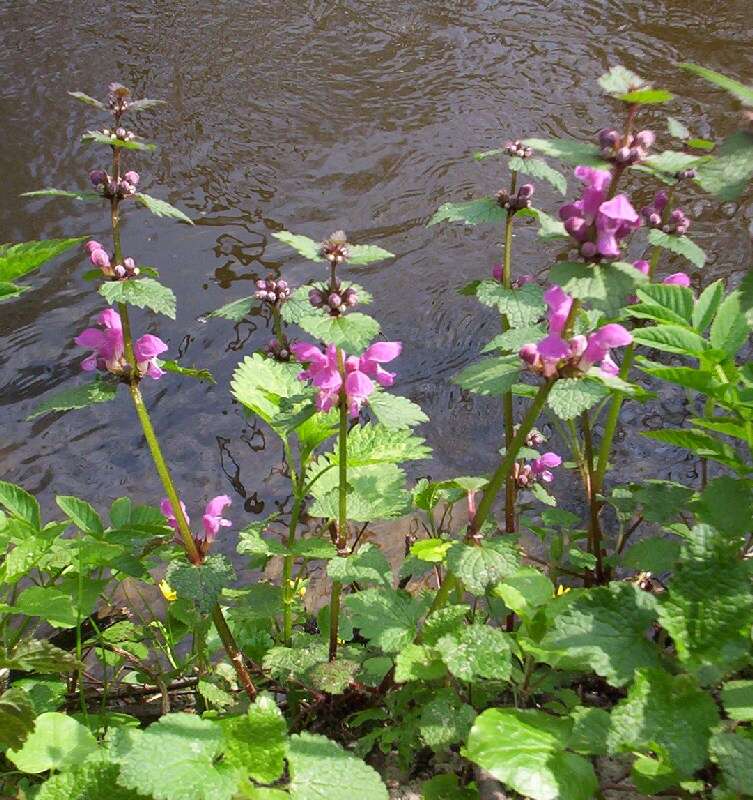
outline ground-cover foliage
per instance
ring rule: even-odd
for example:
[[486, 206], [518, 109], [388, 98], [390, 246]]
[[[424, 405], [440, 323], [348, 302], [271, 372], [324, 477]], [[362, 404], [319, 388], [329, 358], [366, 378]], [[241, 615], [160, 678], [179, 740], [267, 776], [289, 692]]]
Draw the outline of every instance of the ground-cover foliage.
[[[740, 196], [753, 175], [753, 132], [737, 130], [719, 144], [699, 138], [672, 116], [661, 133], [640, 128], [645, 105], [671, 103], [672, 95], [617, 66], [598, 81], [618, 121], [590, 142], [531, 138], [475, 155], [483, 164], [504, 165], [506, 186], [494, 196], [444, 204], [429, 222], [497, 225], [504, 240], [500, 263], [459, 291], [499, 313], [499, 333], [454, 380], [466, 391], [500, 398], [499, 464], [492, 474], [407, 484], [405, 462], [428, 460], [432, 451], [416, 431], [427, 418], [417, 404], [395, 392], [400, 377], [390, 370], [403, 344], [381, 339], [379, 322], [361, 310], [372, 296], [348, 278], [349, 267], [387, 260], [393, 254], [337, 231], [319, 242], [284, 230], [274, 235], [312, 265], [310, 283], [297, 287], [274, 275], [258, 280], [254, 297], [234, 300], [211, 317], [238, 321], [260, 303], [274, 335], [263, 352], [245, 356], [233, 375], [229, 393], [279, 438], [292, 502], [289, 512], [244, 525], [226, 495], [202, 499], [175, 485], [146, 404], [152, 381], [213, 380], [209, 370], [180, 366], [159, 337], [134, 330], [130, 307], [174, 317], [177, 300], [154, 267], [141, 266], [121, 240], [121, 215], [138, 208], [190, 225], [184, 212], [138, 189], [143, 182], [130, 160], [154, 148], [130, 129], [136, 114], [160, 106], [114, 83], [105, 102], [73, 92], [108, 122], [82, 137], [112, 159], [92, 171], [87, 192], [43, 188], [27, 195], [97, 203], [110, 212], [112, 242], [68, 238], [0, 247], [0, 299], [23, 302], [17, 279], [78, 244], [91, 267], [84, 275], [102, 296], [102, 312], [74, 339], [82, 353], [80, 386], [44, 400], [34, 414], [59, 414], [129, 394], [160, 482], [115, 501], [105, 515], [80, 497], [58, 496], [56, 518], [43, 521], [38, 501], [21, 487], [0, 481], [0, 765], [3, 796], [30, 798], [155, 798], [159, 800], [387, 798], [379, 767], [387, 760], [428, 775], [421, 789], [426, 800], [470, 800], [498, 789], [539, 800], [587, 800], [610, 788], [599, 765], [607, 757], [627, 764], [630, 784], [642, 793], [729, 799], [753, 795], [753, 522], [753, 372], [746, 361], [753, 318], [753, 280], [735, 287], [703, 281], [704, 252], [689, 237], [691, 222], [681, 205], [702, 192], [711, 203]], [[622, 404], [646, 402], [662, 383], [686, 396], [688, 424], [643, 432], [645, 436], [689, 451], [701, 466], [698, 484], [653, 479], [619, 486], [607, 480]], [[537, 277], [513, 269], [513, 229], [534, 224], [542, 241], [561, 245], [552, 267]], [[391, 565], [371, 533], [374, 521], [405, 519], [405, 559]], [[583, 515], [560, 509], [550, 488], [567, 469], [583, 484]], [[232, 537], [260, 580], [239, 586], [230, 560], [211, 549], [218, 537]], [[680, 66], [726, 90], [751, 110], [753, 89], [693, 64]], [[566, 199], [555, 214], [537, 208], [532, 180], [547, 182]], [[313, 580], [328, 587], [321, 609], [305, 602]]]

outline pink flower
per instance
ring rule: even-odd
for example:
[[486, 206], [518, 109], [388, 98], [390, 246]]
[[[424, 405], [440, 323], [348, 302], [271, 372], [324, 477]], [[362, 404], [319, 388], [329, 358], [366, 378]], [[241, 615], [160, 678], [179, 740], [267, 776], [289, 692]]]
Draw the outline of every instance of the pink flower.
[[567, 294], [558, 285], [553, 285], [544, 293], [543, 297], [549, 308], [548, 318], [550, 334], [557, 334], [561, 333], [563, 329], [571, 310], [573, 301], [572, 297]]
[[602, 371], [610, 375], [617, 375], [619, 370], [616, 364], [612, 359], [610, 353], [611, 349], [630, 344], [633, 340], [632, 335], [621, 325], [610, 322], [589, 335], [587, 341], [587, 345], [579, 365], [584, 371], [588, 370], [592, 364], [600, 364]]
[[495, 263], [492, 268], [492, 278], [500, 282], [502, 281], [503, 277], [503, 265], [500, 263]]
[[531, 462], [532, 471], [535, 476], [548, 483], [552, 482], [554, 476], [550, 470], [561, 465], [562, 461], [560, 456], [553, 452], [546, 452]]
[[100, 268], [107, 275], [111, 274], [111, 263], [109, 255], [101, 244], [93, 239], [86, 243], [85, 247], [89, 253], [91, 263], [95, 266]]
[[650, 265], [648, 261], [641, 259], [633, 262], [633, 266], [642, 274], [648, 276], [650, 269]]
[[[176, 516], [175, 516], [172, 505], [168, 498], [163, 498], [160, 504], [160, 509], [162, 513], [166, 518], [167, 523], [177, 532], [179, 530]], [[179, 501], [187, 524], [190, 524], [190, 519], [187, 512], [186, 507], [183, 501]]]
[[368, 347], [359, 360], [359, 370], [365, 374], [376, 379], [379, 384], [384, 387], [393, 386], [395, 374], [382, 369], [381, 364], [392, 361], [399, 356], [403, 345], [399, 342], [377, 342]]
[[165, 373], [158, 365], [156, 361], [157, 356], [166, 351], [168, 347], [160, 338], [150, 334], [145, 334], [134, 343], [134, 353], [139, 371], [157, 381]]
[[205, 535], [205, 541], [211, 544], [216, 537], [221, 527], [228, 527], [232, 525], [231, 521], [221, 516], [226, 507], [231, 505], [232, 501], [227, 495], [215, 496], [206, 506], [202, 519]]
[[679, 272], [668, 276], [663, 279], [662, 284], [690, 287], [690, 277], [685, 273]]

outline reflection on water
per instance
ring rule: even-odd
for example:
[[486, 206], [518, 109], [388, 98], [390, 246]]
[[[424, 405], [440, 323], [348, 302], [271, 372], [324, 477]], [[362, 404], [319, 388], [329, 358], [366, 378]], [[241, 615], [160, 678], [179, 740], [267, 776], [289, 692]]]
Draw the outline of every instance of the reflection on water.
[[[278, 441], [243, 415], [226, 390], [236, 362], [269, 339], [268, 321], [258, 314], [238, 325], [202, 316], [227, 301], [250, 294], [254, 278], [283, 272], [292, 285], [315, 277], [317, 268], [292, 255], [269, 234], [286, 226], [318, 238], [341, 226], [357, 241], [375, 242], [398, 254], [394, 261], [350, 272], [376, 296], [374, 311], [387, 338], [405, 340], [397, 389], [421, 403], [432, 419], [423, 430], [435, 450], [435, 476], [482, 471], [492, 465], [498, 440], [498, 404], [462, 394], [449, 380], [497, 330], [497, 320], [454, 291], [461, 284], [486, 274], [499, 253], [500, 231], [424, 224], [440, 203], [501, 188], [492, 164], [477, 165], [468, 155], [510, 137], [530, 135], [588, 136], [611, 122], [611, 108], [600, 101], [594, 78], [617, 61], [676, 92], [673, 111], [703, 137], [734, 130], [737, 114], [721, 92], [677, 72], [674, 61], [694, 60], [750, 83], [753, 34], [748, 0], [713, 5], [699, 0], [609, 3], [605, 0], [417, 1], [350, 0], [169, 2], [68, 0], [0, 0], [3, 144], [0, 152], [2, 241], [80, 234], [107, 237], [107, 215], [73, 202], [18, 202], [19, 192], [44, 186], [85, 187], [87, 171], [104, 163], [99, 151], [81, 146], [74, 138], [97, 116], [65, 95], [70, 88], [101, 95], [110, 79], [120, 79], [140, 94], [165, 98], [169, 105], [142, 116], [141, 131], [161, 145], [156, 155], [136, 159], [145, 190], [185, 208], [197, 223], [192, 229], [133, 210], [124, 226], [125, 253], [158, 268], [180, 299], [177, 322], [136, 313], [137, 330], [158, 333], [186, 363], [212, 368], [218, 383], [214, 388], [169, 376], [146, 392], [179, 485], [190, 505], [222, 491], [233, 496], [235, 520], [279, 508], [288, 498]], [[3, 477], [39, 492], [49, 508], [53, 493], [81, 493], [101, 508], [124, 492], [155, 503], [161, 495], [126, 396], [107, 406], [28, 423], [24, 419], [43, 394], [76, 384], [81, 356], [72, 339], [98, 311], [97, 294], [82, 280], [83, 256], [75, 255], [43, 270], [25, 298], [0, 310], [0, 455]], [[720, 209], [686, 198], [695, 218], [693, 236], [710, 254], [706, 280], [740, 271], [749, 265], [750, 200]], [[667, 396], [648, 410], [628, 405], [615, 462], [629, 449], [636, 468], [680, 475], [694, 467], [688, 461], [673, 465], [669, 449], [639, 440], [632, 425], [656, 416], [673, 424], [685, 415], [683, 399]], [[554, 253], [522, 225], [515, 242], [516, 272], [543, 272]], [[542, 185], [536, 203], [551, 208], [558, 199]]]

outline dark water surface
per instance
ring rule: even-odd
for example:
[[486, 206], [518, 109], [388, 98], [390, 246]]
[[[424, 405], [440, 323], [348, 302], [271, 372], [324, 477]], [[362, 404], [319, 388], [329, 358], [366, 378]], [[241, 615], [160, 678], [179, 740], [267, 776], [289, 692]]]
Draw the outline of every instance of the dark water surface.
[[[374, 242], [398, 254], [394, 261], [348, 273], [372, 291], [385, 338], [405, 341], [396, 389], [420, 403], [432, 419], [423, 429], [437, 457], [431, 467], [434, 477], [488, 470], [493, 463], [500, 424], [496, 403], [465, 396], [449, 380], [498, 330], [498, 319], [454, 291], [468, 280], [486, 275], [499, 254], [500, 230], [424, 225], [439, 204], [501, 189], [496, 164], [473, 162], [471, 151], [491, 147], [512, 136], [588, 136], [614, 121], [594, 82], [610, 64], [621, 63], [676, 92], [671, 111], [700, 135], [721, 137], [738, 126], [737, 112], [725, 94], [675, 69], [674, 61], [691, 60], [753, 83], [753, 4], [750, 0], [625, 2], [554, 0], [337, 1], [89, 2], [85, 0], [0, 1], [0, 176], [0, 242], [88, 233], [108, 242], [108, 215], [96, 207], [65, 201], [18, 201], [19, 192], [45, 187], [85, 188], [89, 169], [106, 165], [106, 156], [77, 142], [80, 132], [101, 123], [97, 113], [65, 95], [72, 88], [103, 97], [109, 80], [122, 80], [139, 95], [165, 98], [169, 105], [141, 116], [139, 131], [161, 145], [156, 155], [131, 159], [145, 191], [172, 201], [197, 221], [192, 228], [131, 209], [124, 227], [125, 251], [140, 263], [155, 265], [179, 298], [177, 321], [135, 312], [136, 331], [158, 333], [186, 363], [212, 368], [218, 383], [214, 388], [172, 376], [144, 386], [156, 426], [192, 516], [212, 494], [230, 493], [236, 523], [285, 502], [286, 484], [279, 474], [280, 448], [271, 435], [246, 421], [227, 389], [236, 362], [270, 338], [265, 318], [235, 326], [224, 320], [201, 321], [206, 312], [251, 293], [254, 278], [280, 272], [294, 285], [320, 275], [270, 236], [283, 227], [319, 238], [342, 226], [356, 242]], [[82, 352], [72, 341], [103, 305], [92, 285], [82, 280], [86, 259], [78, 252], [40, 271], [24, 298], [0, 307], [0, 475], [39, 494], [50, 511], [54, 493], [83, 495], [101, 509], [122, 493], [154, 504], [162, 495], [125, 391], [111, 405], [24, 422], [41, 397], [79, 383]], [[687, 198], [695, 222], [691, 234], [710, 254], [703, 281], [750, 267], [750, 197], [724, 207]], [[694, 465], [637, 437], [637, 425], [679, 424], [685, 414], [683, 398], [672, 395], [646, 409], [628, 406], [614, 462], [630, 458], [635, 475], [692, 475]], [[519, 229], [515, 242], [515, 272], [543, 272], [555, 251], [537, 242], [534, 229]], [[536, 204], [553, 211], [559, 198], [540, 186]]]

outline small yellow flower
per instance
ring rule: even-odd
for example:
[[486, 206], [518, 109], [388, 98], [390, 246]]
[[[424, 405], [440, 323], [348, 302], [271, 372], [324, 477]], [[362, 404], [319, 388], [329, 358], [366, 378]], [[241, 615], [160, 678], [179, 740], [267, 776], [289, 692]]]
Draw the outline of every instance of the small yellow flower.
[[169, 602], [174, 602], [177, 598], [177, 594], [167, 582], [166, 580], [162, 580], [159, 584], [160, 591], [165, 599]]
[[571, 591], [571, 587], [566, 587], [560, 584], [557, 588], [556, 592], [556, 596], [561, 596]]

